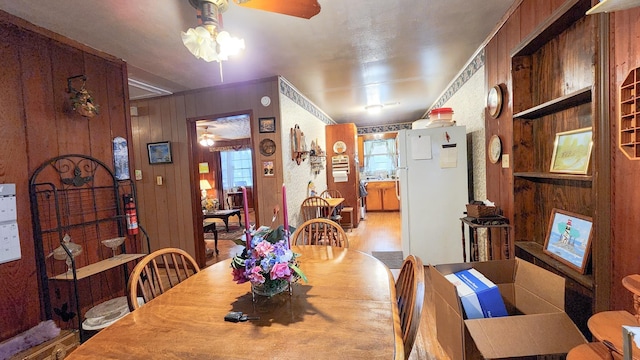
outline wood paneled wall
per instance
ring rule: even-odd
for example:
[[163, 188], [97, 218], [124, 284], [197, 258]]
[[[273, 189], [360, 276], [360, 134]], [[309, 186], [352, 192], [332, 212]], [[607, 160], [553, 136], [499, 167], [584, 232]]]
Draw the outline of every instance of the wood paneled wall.
[[[640, 240], [637, 235], [637, 225], [640, 221], [640, 191], [638, 191], [637, 180], [640, 176], [640, 161], [630, 160], [618, 149], [619, 111], [618, 98], [619, 86], [631, 69], [640, 66], [640, 45], [637, 40], [640, 35], [640, 9], [636, 8], [603, 15], [610, 18], [609, 41], [610, 76], [609, 83], [611, 148], [611, 204], [599, 204], [611, 207], [610, 262], [600, 266], [611, 266], [610, 293], [610, 308], [633, 311], [633, 303], [631, 295], [621, 284], [622, 278], [629, 274], [640, 273]], [[486, 90], [497, 84], [504, 84], [505, 100], [501, 114], [496, 120], [486, 115], [486, 140], [496, 133], [501, 137], [505, 154], [510, 154], [513, 146], [512, 131], [513, 99], [511, 91], [512, 87], [510, 56], [511, 50], [565, 1], [563, 0], [523, 0], [519, 7], [511, 14], [503, 26], [490, 40], [485, 48]], [[497, 164], [487, 163], [487, 197], [494, 200], [503, 209], [506, 216], [513, 219], [514, 214], [513, 199], [513, 164], [506, 169]], [[604, 209], [595, 209], [596, 213], [601, 213]]]
[[[139, 201], [139, 219], [150, 235], [152, 248], [179, 247], [193, 255], [202, 267], [205, 263], [205, 252], [202, 232], [194, 233], [194, 229], [202, 226], [198, 169], [196, 164], [203, 160], [201, 147], [196, 140], [195, 121], [248, 113], [251, 118], [251, 140], [253, 148], [257, 149], [261, 139], [272, 138], [278, 145], [276, 154], [268, 158], [254, 151], [254, 168], [264, 160], [274, 161], [276, 172], [274, 177], [256, 176], [253, 191], [257, 198], [255, 202], [258, 224], [270, 224], [272, 213], [266, 211], [258, 212], [260, 204], [280, 203], [283, 178], [280, 147], [281, 126], [276, 125], [276, 133], [258, 133], [258, 121], [259, 117], [276, 117], [276, 124], [280, 121], [278, 77], [244, 83], [231, 84], [182, 93], [164, 97], [131, 102], [138, 108], [138, 116], [132, 118], [133, 146], [135, 155], [134, 168], [142, 170], [142, 180], [136, 181]], [[147, 156], [146, 143], [169, 140], [172, 144], [173, 164], [150, 165]], [[261, 105], [260, 98], [267, 95], [273, 100], [268, 108]], [[163, 178], [163, 185], [157, 185], [156, 180], [159, 175]], [[282, 219], [277, 219], [275, 223], [282, 223]]]
[[640, 159], [634, 160], [628, 159], [619, 148], [619, 118], [620, 114], [619, 97], [619, 87], [631, 70], [640, 66], [640, 20], [640, 8], [614, 12], [610, 16], [610, 88], [610, 113], [612, 164], [611, 173], [612, 180], [611, 195], [612, 199], [611, 218], [611, 274], [611, 309], [625, 309], [634, 313], [631, 293], [621, 285], [622, 278], [627, 275], [640, 273], [640, 236], [638, 236], [638, 226], [640, 222], [640, 188], [638, 184], [640, 177]]
[[[72, 153], [92, 155], [107, 164], [113, 164], [112, 139], [118, 135], [130, 140], [131, 133], [128, 115], [128, 96], [126, 64], [120, 60], [39, 28], [6, 13], [0, 11], [0, 84], [0, 132], [2, 136], [0, 143], [0, 183], [16, 183], [17, 207], [21, 254], [21, 260], [0, 264], [0, 287], [2, 291], [0, 298], [0, 342], [38, 324], [43, 319], [38, 284], [28, 186], [31, 173], [46, 160], [59, 155]], [[67, 78], [83, 74], [87, 77], [86, 87], [92, 94], [101, 111], [98, 116], [88, 119], [69, 111], [67, 85]]]

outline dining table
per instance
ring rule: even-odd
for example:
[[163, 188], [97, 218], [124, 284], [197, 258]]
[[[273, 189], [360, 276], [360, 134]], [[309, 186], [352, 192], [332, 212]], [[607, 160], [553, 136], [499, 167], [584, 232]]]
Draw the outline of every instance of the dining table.
[[332, 214], [337, 207], [343, 203], [345, 199], [340, 197], [336, 197], [334, 198], [326, 198], [324, 199], [329, 203], [330, 209], [329, 213]]
[[[85, 359], [285, 359], [404, 359], [404, 351], [396, 298], [394, 277], [386, 265], [370, 255], [353, 249], [312, 245], [292, 246], [293, 252], [299, 254], [298, 265], [307, 277], [307, 283], [300, 279], [289, 290], [271, 297], [253, 296], [250, 283], [237, 284], [232, 279], [230, 259], [209, 266], [97, 333], [68, 355], [67, 360]], [[224, 321], [228, 312], [243, 312], [250, 320], [239, 322]]]

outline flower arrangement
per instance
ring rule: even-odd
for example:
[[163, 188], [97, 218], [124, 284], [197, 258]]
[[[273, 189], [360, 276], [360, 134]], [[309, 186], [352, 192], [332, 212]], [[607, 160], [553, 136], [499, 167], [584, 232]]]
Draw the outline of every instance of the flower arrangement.
[[246, 236], [250, 239], [248, 248], [242, 239], [235, 240], [238, 245], [245, 245], [245, 249], [234, 257], [231, 263], [233, 279], [239, 284], [247, 282], [251, 282], [254, 293], [271, 296], [285, 290], [290, 284], [302, 279], [306, 282], [307, 278], [298, 266], [297, 259], [298, 255], [291, 250], [283, 226], [273, 229], [264, 226]]

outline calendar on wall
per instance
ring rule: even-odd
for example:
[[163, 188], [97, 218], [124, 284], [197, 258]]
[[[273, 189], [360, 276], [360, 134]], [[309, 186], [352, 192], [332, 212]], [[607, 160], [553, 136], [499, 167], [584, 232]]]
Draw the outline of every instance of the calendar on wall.
[[0, 184], [0, 263], [4, 263], [20, 259], [21, 255], [19, 236], [17, 223], [16, 194], [15, 184]]

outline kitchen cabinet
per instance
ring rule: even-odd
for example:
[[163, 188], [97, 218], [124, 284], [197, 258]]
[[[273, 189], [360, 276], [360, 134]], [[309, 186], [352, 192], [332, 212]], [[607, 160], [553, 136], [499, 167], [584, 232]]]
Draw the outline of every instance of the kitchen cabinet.
[[368, 194], [366, 198], [366, 205], [367, 211], [398, 211], [400, 208], [400, 204], [396, 194], [396, 181], [375, 181], [367, 183], [367, 190]]
[[[360, 194], [359, 190], [360, 182], [358, 164], [358, 140], [357, 129], [354, 123], [329, 125], [325, 127], [326, 134], [327, 158], [326, 164], [327, 184], [327, 189], [339, 190], [344, 199], [343, 206], [357, 208], [360, 201]], [[333, 175], [334, 167], [338, 167], [343, 170], [347, 170], [347, 177], [346, 181], [336, 181]], [[357, 227], [360, 220], [360, 212], [354, 210], [353, 217], [353, 226]], [[335, 146], [339, 142], [343, 143], [343, 146]]]

